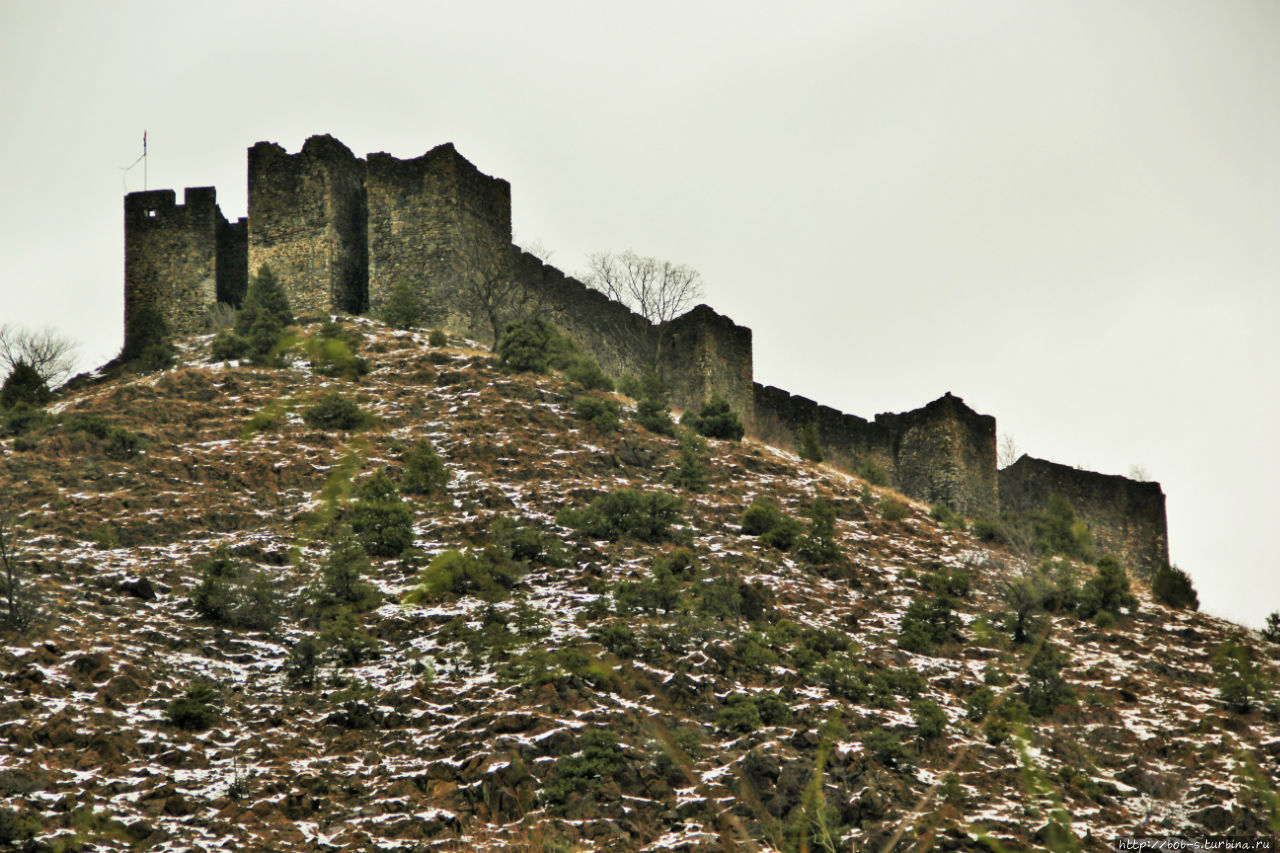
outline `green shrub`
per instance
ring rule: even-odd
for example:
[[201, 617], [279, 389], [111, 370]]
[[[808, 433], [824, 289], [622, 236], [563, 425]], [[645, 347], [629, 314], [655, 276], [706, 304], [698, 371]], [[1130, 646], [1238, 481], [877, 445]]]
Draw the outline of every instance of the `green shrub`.
[[224, 329], [215, 336], [211, 344], [211, 358], [215, 361], [226, 361], [243, 359], [247, 357], [249, 352], [249, 341], [231, 329]]
[[836, 539], [835, 528], [836, 512], [835, 505], [827, 497], [817, 496], [808, 507], [810, 522], [809, 530], [795, 544], [795, 553], [801, 558], [815, 565], [825, 565], [843, 561], [844, 553]]
[[322, 607], [349, 607], [362, 611], [376, 607], [382, 595], [364, 579], [370, 568], [366, 551], [348, 531], [342, 531], [332, 544], [329, 553], [322, 564], [314, 596], [316, 603]]
[[1261, 630], [1261, 635], [1264, 640], [1273, 643], [1280, 643], [1280, 612], [1272, 612], [1266, 619], [1265, 627]]
[[922, 741], [931, 742], [939, 740], [945, 733], [948, 722], [947, 714], [936, 702], [930, 699], [917, 699], [911, 704], [912, 713], [916, 728], [917, 737]]
[[1095, 618], [1102, 613], [1110, 613], [1113, 618], [1118, 616], [1120, 608], [1125, 608], [1133, 612], [1137, 607], [1137, 599], [1129, 592], [1130, 582], [1122, 565], [1113, 557], [1109, 555], [1100, 558], [1095, 576], [1086, 582], [1080, 593], [1080, 599], [1076, 608], [1076, 614], [1085, 619]]
[[964, 518], [955, 512], [945, 503], [937, 503], [931, 508], [930, 517], [940, 525], [947, 528], [954, 529], [963, 529], [965, 525]]
[[192, 590], [189, 599], [195, 610], [202, 616], [224, 625], [259, 630], [272, 630], [278, 622], [280, 615], [279, 595], [268, 575], [233, 556], [226, 544], [218, 546], [207, 558], [194, 564], [200, 576], [200, 582]]
[[1266, 685], [1254, 661], [1252, 650], [1243, 644], [1235, 642], [1225, 642], [1216, 647], [1211, 657], [1211, 663], [1217, 682], [1219, 699], [1228, 710], [1238, 714], [1247, 714], [1257, 706], [1266, 691]]
[[356, 430], [371, 425], [372, 417], [361, 409], [355, 402], [343, 397], [338, 391], [328, 391], [312, 405], [303, 410], [302, 415], [304, 422], [313, 429], [334, 430]]
[[36, 407], [43, 407], [51, 400], [52, 394], [45, 380], [33, 366], [24, 361], [18, 361], [13, 367], [0, 388], [0, 409], [10, 409], [21, 403]]
[[21, 436], [33, 430], [49, 421], [50, 417], [44, 410], [20, 401], [5, 412], [0, 420], [0, 437], [9, 436]]
[[1009, 540], [1008, 533], [1002, 521], [997, 517], [983, 515], [974, 519], [972, 526], [972, 532], [976, 539], [983, 541], [1008, 544]]
[[492, 600], [506, 597], [519, 581], [523, 572], [521, 568], [497, 548], [489, 547], [477, 553], [467, 553], [456, 550], [447, 550], [437, 555], [420, 575], [416, 586], [409, 590], [403, 598], [403, 603], [412, 605], [444, 593], [469, 594]]
[[655, 560], [651, 568], [649, 578], [638, 581], [621, 581], [614, 587], [614, 598], [619, 614], [626, 615], [636, 611], [653, 612], [671, 612], [679, 608], [681, 601], [681, 589], [671, 562], [662, 558]]
[[615, 432], [619, 429], [620, 409], [616, 401], [590, 396], [579, 396], [574, 400], [573, 411], [576, 419], [586, 421], [601, 432]]
[[858, 465], [855, 470], [855, 474], [871, 486], [884, 487], [890, 485], [890, 479], [888, 473], [871, 459], [865, 458]]
[[824, 456], [818, 433], [816, 424], [811, 422], [800, 431], [798, 443], [800, 457], [807, 461], [818, 463], [824, 462]]
[[447, 345], [448, 341], [446, 334], [441, 329], [435, 329], [431, 331], [428, 340], [429, 347], [443, 347]]
[[312, 368], [321, 375], [356, 380], [368, 373], [370, 368], [367, 360], [355, 354], [358, 347], [359, 335], [350, 334], [339, 323], [327, 322], [321, 329], [319, 333], [307, 339], [306, 346]]
[[775, 499], [759, 493], [754, 499], [742, 517], [742, 534], [752, 536], [760, 536], [779, 524], [786, 516]]
[[893, 769], [905, 764], [908, 760], [909, 754], [896, 734], [886, 729], [880, 728], [874, 728], [865, 733], [862, 740], [864, 747], [874, 760], [887, 768]]
[[1035, 541], [1037, 550], [1046, 555], [1060, 555], [1089, 562], [1094, 557], [1090, 532], [1085, 524], [1076, 518], [1074, 509], [1063, 495], [1054, 492], [1050, 497], [1045, 511], [1034, 519]]
[[788, 703], [778, 694], [769, 691], [753, 694], [733, 693], [727, 698], [724, 706], [717, 717], [716, 725], [722, 732], [743, 734], [753, 732], [764, 726], [786, 725], [793, 721], [794, 715]]
[[315, 637], [308, 635], [301, 638], [293, 644], [285, 661], [284, 669], [286, 680], [290, 685], [309, 689], [315, 686], [319, 662], [320, 646]]
[[994, 704], [996, 695], [991, 687], [984, 685], [973, 692], [966, 704], [966, 715], [969, 720], [980, 723], [986, 718]]
[[346, 666], [356, 666], [377, 656], [378, 640], [360, 626], [351, 607], [340, 607], [320, 632], [318, 641], [321, 648], [339, 664]]
[[234, 333], [245, 341], [248, 358], [255, 364], [265, 365], [278, 363], [277, 351], [284, 339], [286, 329], [294, 320], [284, 290], [268, 266], [264, 264], [250, 282], [246, 295], [236, 319]]
[[169, 702], [163, 713], [165, 719], [171, 724], [178, 728], [190, 731], [205, 731], [220, 721], [220, 714], [217, 709], [218, 693], [214, 685], [206, 681], [195, 681], [188, 685], [181, 695]]
[[402, 454], [401, 490], [406, 493], [427, 495], [442, 492], [452, 477], [428, 439], [420, 439]]
[[1171, 607], [1198, 610], [1199, 600], [1189, 575], [1175, 566], [1160, 566], [1152, 579], [1152, 592], [1156, 600]]
[[905, 650], [921, 654], [930, 654], [939, 646], [946, 646], [961, 639], [959, 618], [953, 611], [953, 598], [945, 593], [940, 595], [920, 595], [913, 598], [901, 621], [898, 645]]
[[379, 320], [395, 328], [407, 330], [420, 326], [426, 314], [425, 301], [419, 288], [414, 286], [407, 278], [398, 277], [393, 282], [379, 314]]
[[1028, 680], [1023, 692], [1030, 713], [1040, 718], [1052, 714], [1059, 707], [1074, 700], [1074, 692], [1067, 683], [1061, 672], [1068, 662], [1066, 655], [1054, 644], [1046, 640], [1036, 653], [1027, 669]]
[[367, 554], [374, 557], [391, 557], [399, 555], [413, 544], [413, 512], [400, 498], [394, 484], [384, 472], [379, 471], [362, 483], [356, 490], [357, 499], [352, 506], [352, 528]]
[[880, 513], [883, 519], [890, 522], [902, 521], [911, 515], [910, 506], [905, 502], [893, 496], [884, 496], [881, 500], [879, 506]]
[[122, 460], [132, 457], [143, 449], [145, 442], [137, 435], [121, 427], [110, 428], [104, 441], [103, 448], [105, 454], [112, 459]]
[[509, 370], [520, 372], [546, 373], [553, 369], [566, 370], [581, 354], [571, 340], [542, 318], [534, 318], [506, 324], [497, 351], [500, 363]]
[[614, 541], [629, 536], [644, 542], [658, 542], [669, 538], [671, 525], [680, 519], [682, 505], [679, 498], [663, 493], [624, 487], [613, 492], [598, 496], [584, 509], [563, 508], [557, 515], [557, 523], [577, 530], [593, 538]]
[[548, 779], [539, 792], [539, 801], [552, 812], [562, 811], [574, 793], [586, 794], [622, 772], [627, 764], [616, 735], [606, 729], [591, 726], [582, 731], [578, 742], [579, 750], [558, 760]]
[[713, 397], [703, 403], [698, 413], [686, 412], [681, 421], [682, 424], [690, 427], [702, 435], [711, 438], [739, 441], [745, 434], [745, 430], [737, 414], [732, 410], [728, 401], [720, 397]]
[[596, 361], [586, 356], [579, 356], [565, 370], [565, 375], [568, 380], [579, 385], [585, 390], [599, 390], [609, 392], [614, 391], [614, 382], [603, 370]]
[[675, 467], [668, 476], [668, 481], [673, 485], [684, 490], [697, 493], [704, 492], [709, 484], [709, 473], [705, 458], [707, 451], [707, 443], [702, 437], [691, 431], [685, 430], [680, 435], [680, 449]]

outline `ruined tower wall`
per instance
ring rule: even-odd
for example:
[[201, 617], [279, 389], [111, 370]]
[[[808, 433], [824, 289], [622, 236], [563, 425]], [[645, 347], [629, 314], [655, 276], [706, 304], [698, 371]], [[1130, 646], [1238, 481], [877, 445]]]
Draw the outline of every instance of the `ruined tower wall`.
[[682, 408], [694, 407], [713, 397], [724, 397], [746, 426], [753, 422], [754, 413], [752, 333], [750, 329], [739, 325], [705, 305], [700, 305], [664, 325], [661, 360], [673, 390], [672, 403]]
[[508, 182], [485, 175], [447, 143], [415, 159], [401, 160], [383, 152], [368, 155], [366, 185], [368, 212], [369, 309], [376, 315], [383, 309], [395, 283], [402, 280], [418, 288], [438, 322], [458, 328], [467, 328], [473, 318], [466, 287], [472, 276], [501, 274], [512, 261], [510, 191]]
[[1096, 550], [1114, 556], [1127, 566], [1147, 575], [1169, 562], [1165, 497], [1159, 483], [1137, 481], [1121, 476], [1090, 472], [1024, 455], [1014, 463], [998, 472], [1001, 508], [1010, 512], [1037, 513], [1045, 511], [1051, 495], [1060, 494], [1071, 504], [1077, 515], [1090, 529]]
[[895, 466], [893, 474], [893, 485], [906, 494], [929, 503], [945, 503], [954, 510], [971, 517], [995, 513], [999, 507], [996, 459], [996, 418], [975, 413], [959, 398], [949, 393], [919, 409], [905, 413], [877, 415], [876, 422], [895, 434]]
[[367, 308], [367, 240], [364, 165], [348, 148], [330, 136], [312, 136], [297, 155], [290, 155], [274, 143], [259, 142], [248, 150], [249, 186], [248, 267], [255, 275], [262, 265], [269, 265], [284, 288], [293, 311], [300, 315], [323, 315], [335, 310], [359, 313]]
[[753, 387], [754, 415], [749, 433], [765, 443], [799, 452], [801, 434], [812, 425], [815, 429], [824, 460], [838, 468], [853, 472], [867, 460], [891, 475], [895, 468], [894, 451], [894, 436], [887, 430], [862, 418], [844, 413], [781, 389], [756, 383]]
[[220, 222], [218, 232], [217, 265], [217, 301], [239, 308], [247, 291], [248, 277], [248, 218], [240, 218], [235, 223]]
[[226, 236], [228, 226], [216, 204], [216, 190], [211, 187], [185, 189], [184, 203], [178, 206], [173, 189], [130, 193], [125, 198], [125, 352], [135, 353], [148, 342], [150, 316], [159, 315], [171, 336], [201, 334], [206, 328], [208, 310], [218, 299], [219, 269], [219, 235]]

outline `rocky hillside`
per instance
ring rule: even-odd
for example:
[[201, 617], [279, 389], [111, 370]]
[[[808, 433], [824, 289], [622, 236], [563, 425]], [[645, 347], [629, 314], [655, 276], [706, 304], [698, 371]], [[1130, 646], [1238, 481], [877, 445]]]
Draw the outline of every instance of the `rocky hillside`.
[[[349, 319], [362, 336], [368, 375], [347, 379], [322, 375], [300, 356], [281, 369], [209, 362], [209, 339], [191, 341], [170, 370], [85, 384], [0, 445], [0, 505], [19, 591], [42, 608], [29, 629], [7, 633], [0, 655], [0, 839], [33, 850], [702, 850], [1106, 849], [1115, 834], [1265, 833], [1276, 829], [1280, 725], [1268, 714], [1276, 648], [1243, 628], [1202, 614], [1163, 607], [1135, 580], [1135, 600], [1086, 618], [1050, 590], [1088, 590], [1092, 568], [1060, 562], [1030, 586], [1040, 590], [1021, 623], [1010, 616], [1011, 589], [1027, 568], [1015, 553], [972, 539], [961, 524], [845, 474], [748, 441], [681, 442], [643, 429], [574, 402], [584, 392], [562, 377], [506, 373], [489, 354]], [[309, 426], [302, 415], [333, 390], [370, 416], [355, 429]], [[428, 441], [449, 475], [433, 481], [408, 460]], [[374, 553], [366, 567], [346, 525]], [[410, 548], [396, 537], [411, 519]]]

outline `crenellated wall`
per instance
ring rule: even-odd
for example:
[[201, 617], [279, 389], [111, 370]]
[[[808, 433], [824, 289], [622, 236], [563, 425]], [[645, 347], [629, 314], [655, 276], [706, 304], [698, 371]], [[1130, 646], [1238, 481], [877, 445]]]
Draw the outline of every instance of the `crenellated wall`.
[[714, 396], [727, 398], [755, 439], [797, 450], [802, 432], [813, 427], [828, 463], [852, 473], [868, 462], [886, 471], [893, 486], [916, 500], [945, 504], [968, 516], [1044, 509], [1051, 494], [1061, 492], [1093, 530], [1098, 546], [1145, 570], [1168, 560], [1163, 494], [1158, 485], [1085, 472], [1026, 457], [997, 474], [995, 418], [975, 412], [950, 392], [920, 409], [866, 420], [753, 381], [752, 332], [702, 304], [660, 327], [511, 243], [511, 190], [508, 182], [482, 173], [447, 143], [406, 161], [381, 152], [362, 160], [331, 136], [312, 136], [294, 156], [272, 143], [258, 142], [248, 152], [249, 217], [230, 224], [221, 216], [212, 188], [189, 188], [180, 206], [169, 189], [126, 196], [126, 354], [139, 342], [139, 321], [154, 307], [177, 336], [205, 331], [208, 308], [217, 302], [240, 304], [251, 272], [269, 263], [298, 315], [379, 312], [399, 281], [418, 288], [435, 324], [463, 330], [491, 342], [491, 320], [473, 297], [479, 284], [509, 293], [498, 322], [528, 314], [545, 315], [613, 375], [637, 374], [657, 362], [669, 380], [672, 406], [687, 410]]
[[1158, 483], [1136, 481], [1122, 476], [1101, 474], [1023, 455], [1015, 463], [999, 471], [999, 486], [1002, 508], [1012, 512], [1037, 513], [1046, 510], [1051, 495], [1060, 494], [1071, 504], [1077, 515], [1090, 528], [1096, 550], [1113, 556], [1147, 575], [1169, 562], [1165, 495]]
[[146, 341], [148, 314], [159, 313], [171, 335], [189, 335], [204, 332], [209, 308], [219, 301], [221, 284], [234, 280], [234, 274], [219, 262], [234, 263], [228, 239], [235, 226], [228, 226], [216, 203], [216, 189], [209, 187], [184, 189], [184, 204], [178, 205], [174, 190], [157, 190], [131, 193], [125, 196], [125, 352], [135, 353]]
[[300, 315], [323, 315], [334, 309], [357, 314], [367, 309], [367, 231], [363, 163], [345, 145], [328, 135], [309, 137], [299, 153], [292, 156], [276, 143], [260, 142], [248, 150], [248, 269], [254, 273], [268, 264], [287, 292], [293, 312]]

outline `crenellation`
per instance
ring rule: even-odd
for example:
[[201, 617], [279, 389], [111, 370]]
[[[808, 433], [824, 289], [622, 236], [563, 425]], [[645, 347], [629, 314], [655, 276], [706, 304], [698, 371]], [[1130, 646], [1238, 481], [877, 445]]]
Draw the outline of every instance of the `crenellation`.
[[950, 393], [918, 409], [867, 420], [754, 381], [752, 331], [702, 304], [660, 327], [511, 243], [511, 185], [482, 172], [446, 142], [408, 160], [377, 152], [362, 160], [332, 136], [311, 136], [296, 155], [271, 142], [259, 142], [248, 150], [249, 215], [230, 224], [218, 209], [213, 187], [188, 188], [179, 206], [171, 189], [132, 193], [125, 198], [125, 262], [126, 354], [137, 354], [147, 314], [159, 314], [173, 335], [204, 332], [209, 309], [216, 303], [240, 304], [252, 272], [269, 263], [298, 315], [380, 312], [395, 285], [403, 280], [419, 290], [435, 324], [463, 330], [491, 344], [489, 323], [473, 295], [486, 284], [513, 285], [518, 312], [546, 316], [612, 375], [638, 374], [656, 364], [667, 377], [672, 405], [687, 410], [716, 395], [729, 401], [755, 439], [796, 450], [803, 432], [813, 429], [828, 464], [853, 473], [871, 464], [885, 472], [891, 485], [910, 497], [978, 517], [1005, 509], [1040, 512], [1053, 492], [1063, 493], [1092, 528], [1098, 545], [1145, 569], [1167, 560], [1164, 497], [1158, 484], [1127, 481], [1027, 458], [998, 473], [996, 469], [996, 420], [974, 411]]

